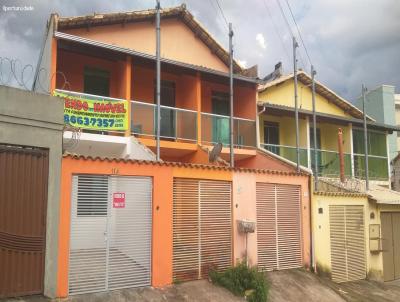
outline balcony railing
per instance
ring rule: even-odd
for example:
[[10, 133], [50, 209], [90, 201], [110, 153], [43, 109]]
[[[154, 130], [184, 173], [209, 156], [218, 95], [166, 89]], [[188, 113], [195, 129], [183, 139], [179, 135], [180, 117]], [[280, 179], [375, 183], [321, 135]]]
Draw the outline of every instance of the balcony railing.
[[[296, 151], [296, 147], [280, 145], [268, 144], [260, 144], [264, 147], [263, 148], [271, 152], [287, 159], [293, 162], [297, 161]], [[300, 154], [300, 165], [307, 167], [308, 166], [308, 162], [307, 149], [305, 148], [299, 148]]]
[[[201, 124], [202, 142], [214, 144], [220, 142], [225, 146], [229, 145], [230, 141], [230, 136], [229, 129], [230, 121], [229, 116], [225, 116], [221, 115], [206, 113], [201, 113]], [[235, 147], [256, 147], [256, 124], [254, 120], [252, 120], [234, 117], [233, 120], [233, 143]]]
[[[387, 157], [368, 155], [368, 168], [369, 172], [368, 175], [370, 180], [381, 181], [386, 181], [389, 179], [388, 170], [388, 161]], [[365, 179], [365, 155], [359, 154], [354, 154], [354, 172], [356, 178]]]
[[[160, 111], [161, 118], [160, 131], [160, 138], [183, 141], [197, 141], [197, 112], [195, 111], [173, 107], [161, 106]], [[157, 126], [156, 121], [157, 108], [155, 104], [141, 102], [135, 101], [131, 101], [131, 130], [133, 134], [154, 137], [156, 133]]]
[[[339, 153], [335, 151], [321, 150], [316, 150], [317, 154], [318, 174], [320, 176], [338, 178], [336, 177], [340, 177], [340, 160]], [[344, 153], [344, 171], [346, 177], [351, 177], [352, 172], [351, 171], [351, 154]], [[315, 154], [313, 149], [311, 149], [311, 169], [315, 172]]]

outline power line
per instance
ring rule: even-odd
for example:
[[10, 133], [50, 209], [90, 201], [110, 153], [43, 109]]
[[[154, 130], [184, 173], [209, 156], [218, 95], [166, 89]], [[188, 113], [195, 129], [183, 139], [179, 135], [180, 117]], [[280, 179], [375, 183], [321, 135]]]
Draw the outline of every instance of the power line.
[[[279, 0], [276, 0], [276, 1], [278, 5], [282, 16], [286, 24], [290, 34], [292, 37], [296, 37], [295, 36], [292, 30], [289, 22], [283, 9], [281, 4]], [[304, 63], [303, 56], [302, 58], [301, 52], [299, 52], [300, 60], [302, 64], [302, 65], [304, 69], [306, 65]]]
[[298, 33], [301, 41], [305, 50], [307, 57], [309, 61], [310, 65], [314, 65], [312, 63], [307, 49], [301, 34], [300, 30], [296, 21], [293, 13], [288, 0], [285, 0], [289, 10], [292, 18], [296, 27]]
[[215, 0], [216, 3], [225, 22], [226, 26], [229, 28], [228, 22], [222, 9], [220, 5], [218, 0]]
[[288, 53], [287, 48], [285, 46], [284, 42], [276, 24], [273, 19], [272, 14], [268, 6], [267, 5], [266, 0], [263, 0], [264, 6], [265, 6], [269, 16], [269, 18], [271, 21], [273, 25], [275, 32], [275, 33], [278, 37], [282, 45], [282, 47], [289, 61], [290, 61], [290, 57]]

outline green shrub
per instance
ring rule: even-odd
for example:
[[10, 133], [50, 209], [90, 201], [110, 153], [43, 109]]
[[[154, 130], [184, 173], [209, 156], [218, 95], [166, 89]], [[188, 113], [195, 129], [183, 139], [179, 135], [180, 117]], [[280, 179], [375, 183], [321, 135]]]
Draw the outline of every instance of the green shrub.
[[257, 271], [257, 268], [252, 268], [248, 267], [245, 263], [239, 263], [237, 266], [230, 268], [223, 272], [218, 272], [212, 269], [209, 274], [210, 278], [213, 283], [224, 287], [230, 291], [235, 295], [240, 296], [246, 296], [246, 299], [251, 302], [263, 302], [267, 301], [268, 287], [264, 277], [263, 273]]

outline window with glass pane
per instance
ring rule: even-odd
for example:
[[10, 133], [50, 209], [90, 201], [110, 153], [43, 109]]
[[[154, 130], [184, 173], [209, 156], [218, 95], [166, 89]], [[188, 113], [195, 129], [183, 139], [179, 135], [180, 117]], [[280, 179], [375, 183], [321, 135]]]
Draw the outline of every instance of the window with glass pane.
[[[372, 132], [368, 132], [368, 154], [378, 156], [387, 156], [386, 141], [386, 134], [384, 133], [374, 132], [370, 131]], [[364, 154], [364, 134], [363, 130], [355, 129], [353, 132], [353, 152], [356, 154]]]

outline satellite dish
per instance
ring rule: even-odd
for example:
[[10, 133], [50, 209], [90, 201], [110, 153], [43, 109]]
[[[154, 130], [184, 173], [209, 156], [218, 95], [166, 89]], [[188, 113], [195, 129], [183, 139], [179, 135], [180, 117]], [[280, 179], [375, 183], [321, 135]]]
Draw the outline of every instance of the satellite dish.
[[215, 162], [219, 156], [222, 150], [222, 143], [220, 142], [215, 145], [209, 154], [209, 162]]

